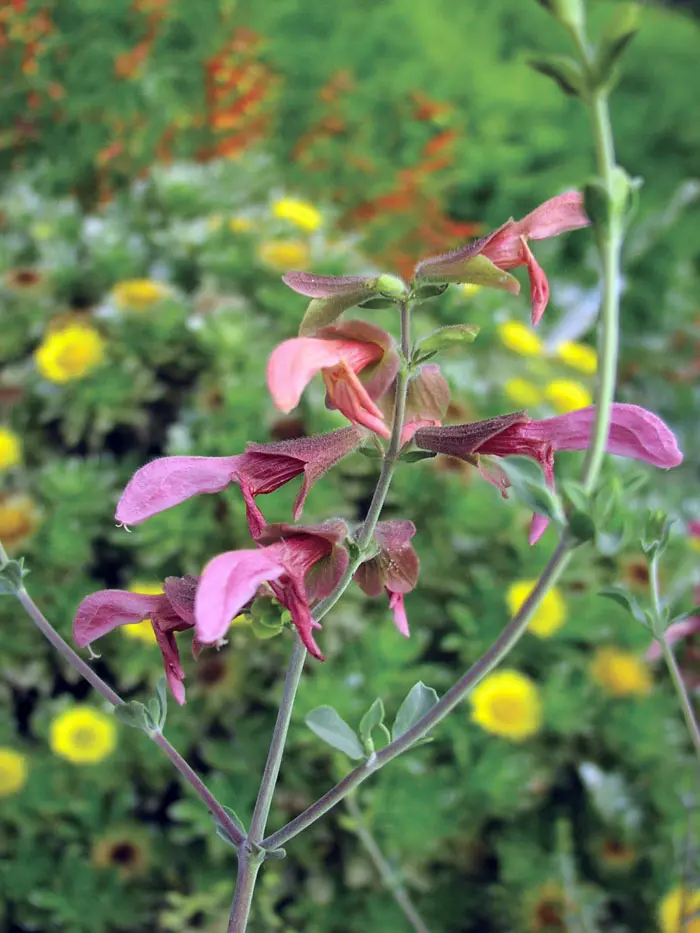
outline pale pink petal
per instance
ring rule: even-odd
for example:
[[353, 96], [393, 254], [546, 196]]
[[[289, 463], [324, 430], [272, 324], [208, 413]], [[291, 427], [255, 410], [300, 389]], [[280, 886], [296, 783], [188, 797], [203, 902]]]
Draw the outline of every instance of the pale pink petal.
[[404, 604], [404, 594], [387, 589], [386, 591], [389, 598], [389, 604], [393, 613], [394, 623], [399, 633], [406, 637], [410, 636], [409, 626]]
[[585, 212], [581, 193], [574, 191], [570, 191], [546, 201], [517, 223], [518, 233], [534, 240], [549, 238], [566, 232], [588, 226], [590, 222]]
[[174, 456], [157, 459], [139, 469], [130, 480], [120, 498], [116, 512], [116, 518], [119, 523], [129, 526], [138, 524], [158, 513], [179, 504], [197, 494], [220, 492], [229, 484], [241, 458], [236, 456], [225, 457]]
[[343, 358], [336, 366], [324, 370], [324, 380], [327, 389], [329, 402], [354, 424], [365, 427], [383, 437], [390, 438], [390, 433], [384, 421], [382, 412], [372, 399], [354, 371], [348, 365]]
[[532, 519], [528, 537], [528, 542], [532, 547], [537, 543], [545, 531], [549, 524], [549, 519], [545, 516], [539, 513], [534, 513]]
[[543, 269], [539, 265], [524, 239], [522, 240], [523, 251], [530, 281], [531, 313], [532, 326], [537, 326], [547, 306], [549, 298], [549, 284]]
[[148, 595], [118, 590], [104, 590], [91, 594], [81, 601], [75, 616], [73, 627], [73, 638], [78, 647], [84, 647], [121, 625], [138, 623], [157, 611], [165, 602], [165, 597], [158, 595]]
[[260, 584], [278, 579], [286, 571], [277, 556], [277, 551], [270, 548], [263, 550], [242, 550], [226, 552], [212, 559], [203, 570], [195, 600], [195, 633], [198, 640], [205, 644], [215, 644], [223, 638], [231, 621], [238, 613], [240, 609], [254, 597]]
[[[667, 629], [665, 634], [666, 640], [669, 644], [673, 644], [692, 635], [700, 632], [700, 616], [693, 616], [689, 618], [673, 624]], [[647, 660], [652, 661], [658, 660], [662, 655], [662, 649], [659, 641], [655, 640], [648, 649], [645, 656]]]
[[416, 431], [424, 427], [432, 427], [441, 425], [441, 421], [436, 419], [423, 419], [414, 421], [410, 420], [404, 422], [402, 430], [400, 442], [402, 446], [412, 440]]
[[688, 532], [691, 537], [700, 537], [700, 520], [693, 520], [688, 523]]
[[279, 345], [270, 356], [267, 367], [267, 377], [268, 387], [274, 403], [279, 410], [287, 413], [297, 406], [304, 390], [313, 377], [324, 368], [335, 366], [343, 357], [342, 341], [326, 340], [308, 337], [302, 337], [288, 340]]

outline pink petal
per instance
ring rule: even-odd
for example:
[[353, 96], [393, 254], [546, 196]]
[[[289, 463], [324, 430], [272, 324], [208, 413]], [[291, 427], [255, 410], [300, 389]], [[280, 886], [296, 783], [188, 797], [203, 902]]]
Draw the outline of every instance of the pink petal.
[[138, 623], [155, 613], [166, 601], [162, 595], [147, 595], [118, 590], [103, 590], [87, 596], [80, 604], [76, 613], [73, 626], [73, 638], [78, 647], [84, 647], [121, 625]]
[[374, 287], [377, 280], [377, 276], [331, 276], [295, 271], [291, 271], [282, 276], [282, 281], [291, 289], [299, 294], [312, 298], [321, 299], [332, 298], [336, 296], [366, 292], [368, 298], [374, 293]]
[[174, 633], [161, 631], [158, 626], [154, 626], [156, 637], [162, 656], [167, 682], [175, 699], [179, 705], [184, 705], [185, 701], [184, 674]]
[[545, 273], [539, 265], [524, 239], [522, 240], [522, 246], [531, 286], [530, 292], [532, 312], [531, 317], [533, 326], [537, 326], [547, 306], [549, 298], [549, 285]]
[[549, 524], [549, 519], [543, 515], [538, 513], [534, 513], [532, 519], [528, 537], [528, 542], [532, 547], [537, 543], [545, 531]]
[[344, 358], [334, 367], [324, 370], [324, 379], [327, 389], [329, 402], [354, 424], [362, 426], [388, 439], [391, 435], [384, 421], [382, 413], [372, 399], [354, 371], [348, 365]]
[[310, 653], [320, 661], [324, 661], [325, 659], [313, 636], [313, 628], [322, 628], [319, 623], [314, 621], [311, 614], [303, 582], [292, 576], [287, 576], [283, 584], [273, 584], [273, 589], [277, 598], [289, 611], [302, 642]]
[[270, 356], [267, 367], [267, 377], [268, 387], [274, 403], [279, 410], [287, 413], [297, 406], [304, 390], [313, 377], [324, 368], [331, 367], [339, 363], [349, 348], [340, 340], [326, 340], [309, 337], [302, 337], [288, 340], [279, 345]]
[[516, 224], [519, 233], [530, 239], [537, 240], [552, 237], [576, 229], [588, 226], [590, 221], [585, 213], [582, 195], [576, 191], [571, 191], [550, 199], [542, 204]]
[[[667, 629], [665, 634], [666, 640], [671, 645], [694, 634], [700, 632], [700, 616], [693, 616], [673, 624]], [[658, 660], [662, 655], [662, 649], [659, 641], [655, 640], [647, 651], [645, 656], [647, 660], [652, 661]]]
[[160, 512], [179, 504], [193, 496], [202, 493], [213, 493], [221, 491], [232, 481], [232, 476], [242, 458], [237, 456], [222, 457], [174, 456], [157, 459], [147, 464], [136, 472], [121, 495], [116, 512], [116, 520], [123, 525], [135, 525]]
[[389, 597], [389, 604], [394, 616], [394, 623], [399, 633], [408, 638], [410, 634], [408, 622], [404, 604], [404, 593], [394, 592], [387, 589], [387, 594]]
[[402, 446], [412, 440], [416, 431], [425, 427], [433, 427], [442, 425], [440, 420], [421, 419], [423, 420], [409, 420], [405, 421], [402, 430], [400, 441]]

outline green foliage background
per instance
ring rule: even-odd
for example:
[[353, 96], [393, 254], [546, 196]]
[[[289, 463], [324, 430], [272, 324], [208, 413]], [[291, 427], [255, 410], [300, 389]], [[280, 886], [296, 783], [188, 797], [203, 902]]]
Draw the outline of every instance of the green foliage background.
[[[171, 2], [143, 67], [127, 80], [115, 79], [114, 62], [143, 38], [146, 13], [136, 4], [73, 0], [19, 9], [20, 21], [48, 10], [53, 22], [33, 73], [22, 71], [23, 44], [2, 19], [3, 120], [2, 269], [32, 267], [43, 276], [34, 289], [17, 289], [8, 274], [0, 298], [0, 419], [23, 439], [24, 466], [0, 477], [0, 492], [26, 491], [42, 510], [39, 528], [24, 546], [33, 596], [66, 639], [78, 600], [93, 589], [199, 571], [209, 556], [250, 542], [238, 492], [193, 500], [127, 534], [113, 526], [114, 503], [133, 470], [162, 453], [229, 454], [291, 431], [318, 432], [342, 424], [314, 387], [292, 419], [281, 419], [266, 395], [263, 363], [275, 343], [295, 333], [304, 304], [260, 258], [259, 245], [283, 238], [307, 239], [318, 272], [356, 271], [376, 265], [416, 217], [388, 216], [365, 231], [348, 225], [347, 209], [390, 192], [426, 141], [426, 125], [412, 118], [411, 93], [448, 103], [457, 138], [452, 164], [422, 179], [422, 189], [453, 220], [495, 225], [592, 174], [585, 114], [525, 64], [531, 53], [563, 47], [562, 37], [536, 2], [335, 4]], [[574, 873], [572, 930], [653, 931], [662, 894], [684, 877], [697, 881], [697, 783], [675, 698], [660, 671], [650, 697], [610, 699], [589, 678], [591, 654], [602, 643], [644, 652], [649, 635], [597, 590], [620, 579], [639, 587], [640, 516], [645, 505], [662, 505], [679, 516], [663, 583], [678, 604], [689, 609], [698, 572], [682, 524], [700, 514], [697, 486], [698, 224], [696, 59], [698, 24], [675, 13], [648, 7], [612, 106], [621, 162], [646, 182], [627, 248], [620, 400], [643, 404], [669, 420], [687, 457], [683, 467], [668, 476], [627, 464], [608, 465], [609, 489], [646, 478], [642, 489], [621, 497], [621, 521], [604, 555], [582, 547], [562, 585], [569, 621], [551, 640], [525, 637], [507, 663], [530, 674], [542, 688], [546, 728], [521, 747], [488, 735], [471, 723], [466, 705], [441, 726], [433, 743], [408, 754], [365, 785], [359, 800], [383, 850], [397, 865], [432, 931], [565, 930], [567, 920], [540, 907]], [[116, 753], [99, 766], [77, 767], [50, 754], [48, 723], [65, 706], [95, 699], [55, 658], [13, 602], [2, 599], [0, 744], [21, 750], [29, 760], [28, 784], [0, 813], [0, 925], [4, 931], [225, 930], [236, 862], [200, 807], [143, 735], [121, 728]], [[413, 637], [405, 642], [394, 632], [386, 606], [352, 590], [323, 625], [324, 665], [308, 663], [270, 823], [276, 827], [308, 805], [347, 770], [302, 724], [307, 711], [330, 703], [354, 726], [377, 695], [392, 713], [418, 678], [442, 692], [493, 640], [506, 621], [506, 585], [539, 574], [553, 546], [549, 536], [534, 550], [526, 544], [527, 513], [472, 475], [427, 463], [401, 469], [386, 514], [414, 520], [422, 569], [420, 586], [407, 602]], [[267, 750], [290, 646], [289, 635], [265, 642], [237, 630], [224, 650], [187, 664], [188, 705], [170, 712], [166, 733], [225, 803], [248, 820]], [[403, 931], [407, 924], [377, 879], [345, 813], [337, 811], [290, 845], [287, 859], [265, 867], [253, 930]], [[276, 77], [264, 139], [238, 160], [188, 162], [217, 135], [209, 127], [187, 124], [173, 145], [174, 166], [159, 165], [157, 143], [173, 120], [204, 108], [203, 63], [219, 53], [227, 32], [245, 26], [264, 37], [255, 55]], [[540, 383], [573, 375], [551, 357], [528, 362], [499, 344], [495, 324], [528, 317], [527, 301], [481, 294], [470, 300], [455, 289], [416, 315], [417, 332], [468, 319], [483, 329], [468, 356], [444, 360], [458, 415], [483, 418], [509, 409], [502, 382], [518, 374]], [[590, 237], [583, 233], [537, 247], [554, 285], [545, 336], [554, 346], [562, 334], [591, 340], [583, 309], [595, 301], [596, 267]], [[108, 340], [108, 363], [89, 378], [60, 387], [39, 378], [31, 356], [51, 321], [63, 313], [89, 316]], [[314, 488], [303, 519], [361, 518], [376, 477], [375, 464], [356, 455]], [[159, 676], [158, 652], [117, 632], [101, 643], [97, 669], [126, 696], [143, 697]], [[351, 72], [355, 82], [341, 113], [347, 129], [321, 143], [326, 167], [313, 171], [292, 156], [302, 136], [326, 113], [318, 92], [339, 69]], [[118, 312], [108, 294], [117, 281], [144, 275], [167, 279], [174, 296], [147, 314]], [[308, 237], [272, 217], [269, 204], [285, 191], [311, 198], [325, 215], [321, 231]], [[95, 849], [104, 839], [130, 840], [143, 854], [143, 866], [130, 877], [95, 865]], [[43, 97], [31, 134], [18, 131], [32, 89], [43, 93], [53, 80], [64, 88], [60, 120]], [[131, 120], [123, 161], [100, 162], [120, 120]], [[294, 490], [260, 500], [269, 520], [288, 518]], [[348, 153], [372, 157], [373, 173], [354, 169]], [[608, 853], [623, 847], [634, 853], [628, 865], [614, 865]], [[244, 215], [250, 231], [234, 233], [226, 221]], [[561, 471], [575, 476], [578, 458], [561, 457]], [[594, 22], [611, 8], [593, 3]]]

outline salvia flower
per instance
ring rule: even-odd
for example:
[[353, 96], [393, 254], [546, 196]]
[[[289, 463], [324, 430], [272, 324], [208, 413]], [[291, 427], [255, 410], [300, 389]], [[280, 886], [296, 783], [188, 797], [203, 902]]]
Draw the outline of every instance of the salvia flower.
[[274, 350], [268, 362], [267, 373], [268, 386], [276, 407], [286, 413], [296, 407], [306, 386], [318, 372], [322, 374], [327, 389], [327, 407], [339, 409], [353, 424], [365, 427], [385, 438], [389, 438], [389, 432], [376, 401], [389, 387], [398, 370], [398, 356], [392, 337], [380, 328], [361, 321], [352, 321], [335, 326], [321, 328], [314, 337], [299, 337], [285, 341]]
[[[185, 700], [184, 675], [174, 634], [193, 627], [195, 623], [194, 606], [198, 579], [191, 576], [166, 578], [163, 585], [163, 594], [151, 595], [119, 590], [102, 590], [87, 596], [79, 605], [73, 624], [73, 638], [78, 647], [85, 647], [120, 626], [139, 623], [146, 619], [150, 620], [162, 655], [167, 681], [177, 702], [182, 705]], [[195, 652], [198, 647], [195, 642], [193, 646]]]
[[[529, 247], [528, 241], [548, 238], [589, 225], [590, 221], [585, 213], [581, 194], [573, 190], [546, 201], [520, 221], [509, 220], [494, 232], [453, 252], [422, 261], [415, 269], [415, 277], [437, 282], [475, 282], [501, 288], [517, 294], [519, 290], [517, 281], [504, 273], [523, 264], [527, 267], [531, 289], [532, 323], [537, 326], [546, 308], [549, 297], [549, 286], [546, 276]], [[500, 281], [493, 270], [503, 273]]]
[[[480, 459], [485, 455], [504, 457], [512, 455], [528, 456], [539, 462], [545, 474], [548, 485], [554, 486], [554, 454], [561, 450], [569, 451], [586, 450], [590, 446], [596, 414], [594, 405], [552, 418], [531, 420], [523, 411], [465, 425], [421, 428], [415, 433], [414, 441], [418, 447], [462, 459], [479, 467], [484, 477], [499, 487], [504, 495], [509, 483], [503, 472]], [[631, 404], [616, 403], [611, 406], [611, 424], [606, 447], [608, 453], [644, 462], [666, 469], [679, 465], [683, 459], [674, 435], [661, 419], [645, 409]], [[530, 543], [534, 544], [541, 536], [547, 526], [547, 518], [535, 514], [530, 533]]]
[[405, 595], [416, 587], [420, 566], [419, 559], [410, 542], [416, 531], [414, 524], [409, 521], [395, 520], [378, 523], [374, 533], [374, 539], [379, 549], [378, 554], [360, 566], [354, 576], [354, 580], [369, 597], [375, 598], [386, 592], [397, 630], [405, 637], [409, 637], [409, 628], [403, 600]]
[[312, 618], [310, 604], [329, 595], [348, 566], [348, 554], [342, 544], [347, 535], [347, 528], [342, 521], [330, 521], [318, 526], [269, 525], [258, 539], [259, 549], [228, 551], [213, 558], [204, 569], [195, 599], [195, 631], [198, 642], [217, 645], [223, 637], [231, 621], [256, 595], [263, 584], [267, 584], [275, 597], [288, 611], [302, 641], [312, 655], [321, 660], [323, 656], [313, 636], [313, 630], [322, 627]]
[[[402, 445], [410, 441], [418, 428], [441, 425], [446, 415], [450, 400], [450, 392], [449, 385], [436, 364], [427, 364], [420, 367], [417, 373], [410, 378], [408, 385], [404, 421], [400, 440]], [[390, 392], [385, 397], [393, 412], [394, 393]]]
[[308, 493], [315, 482], [340, 460], [359, 446], [364, 433], [354, 426], [321, 435], [263, 444], [250, 442], [243, 454], [226, 457], [179, 456], [159, 458], [140, 468], [132, 477], [119, 500], [116, 513], [117, 522], [127, 526], [135, 525], [198, 494], [220, 492], [234, 482], [241, 487], [249, 507], [249, 522], [254, 535], [261, 529], [253, 530], [255, 523], [251, 514], [250, 501], [259, 495], [271, 493], [301, 474], [304, 478], [294, 505], [294, 519], [298, 520]]

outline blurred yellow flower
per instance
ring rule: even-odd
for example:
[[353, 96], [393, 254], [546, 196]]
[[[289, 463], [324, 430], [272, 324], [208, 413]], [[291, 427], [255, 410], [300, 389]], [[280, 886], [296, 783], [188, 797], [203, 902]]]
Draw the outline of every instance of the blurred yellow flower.
[[45, 282], [45, 278], [43, 274], [37, 270], [30, 267], [20, 267], [6, 272], [3, 277], [5, 287], [12, 291], [18, 292], [23, 291], [31, 292], [40, 288]]
[[543, 401], [543, 396], [540, 390], [534, 383], [522, 378], [514, 378], [506, 381], [503, 388], [508, 399], [516, 405], [524, 408], [533, 407], [539, 404]]
[[48, 333], [34, 354], [38, 371], [43, 377], [52, 382], [61, 384], [81, 379], [102, 363], [105, 352], [105, 341], [97, 330], [85, 324], [72, 324], [60, 330]]
[[18, 436], [15, 432], [8, 428], [0, 426], [0, 470], [8, 469], [17, 465], [21, 462], [22, 453], [20, 440]]
[[545, 389], [545, 396], [557, 411], [562, 414], [590, 406], [593, 400], [588, 390], [579, 382], [568, 380], [556, 380], [548, 384]]
[[253, 226], [252, 219], [241, 216], [231, 218], [228, 223], [228, 226], [231, 231], [235, 233], [244, 233], [250, 231]]
[[466, 297], [470, 298], [476, 295], [482, 290], [483, 286], [473, 283], [466, 283], [461, 285], [461, 293]]
[[538, 356], [542, 354], [543, 348], [541, 341], [527, 326], [517, 321], [508, 321], [499, 324], [497, 330], [502, 343], [509, 349], [523, 356]]
[[567, 904], [564, 892], [561, 884], [555, 881], [547, 881], [531, 892], [527, 899], [527, 929], [535, 933], [549, 933], [553, 930], [565, 929], [565, 920], [567, 909]]
[[638, 856], [635, 848], [616, 839], [609, 839], [604, 841], [600, 849], [600, 857], [604, 864], [609, 868], [617, 870], [623, 870], [633, 865], [636, 861]]
[[31, 537], [39, 524], [39, 513], [34, 500], [25, 494], [15, 493], [4, 496], [0, 495], [0, 539], [10, 552], [19, 547]]
[[149, 849], [147, 838], [140, 826], [128, 826], [111, 832], [97, 841], [92, 849], [91, 858], [92, 864], [98, 869], [113, 868], [122, 879], [136, 876], [144, 870], [148, 861]]
[[590, 375], [594, 374], [597, 370], [597, 354], [594, 348], [587, 345], [573, 342], [565, 341], [558, 345], [556, 349], [557, 356], [565, 363], [569, 366], [585, 374]]
[[291, 198], [283, 198], [276, 201], [272, 206], [272, 211], [275, 217], [289, 221], [301, 229], [311, 233], [320, 227], [322, 221], [322, 215], [311, 203], [302, 200]]
[[[562, 627], [566, 619], [566, 606], [560, 590], [555, 586], [550, 589], [544, 597], [540, 605], [533, 615], [529, 624], [529, 630], [540, 638], [548, 638]], [[514, 583], [507, 590], [507, 602], [511, 615], [517, 613], [538, 582], [534, 580], [522, 580]]]
[[470, 697], [472, 708], [471, 719], [488, 732], [516, 741], [521, 741], [533, 735], [540, 729], [542, 722], [542, 711], [538, 688], [530, 678], [516, 670], [504, 669], [487, 676], [474, 690]]
[[49, 743], [53, 753], [76, 764], [91, 764], [100, 762], [112, 753], [116, 745], [116, 728], [114, 720], [96, 709], [86, 706], [80, 706], [67, 709], [54, 718], [50, 725]]
[[261, 243], [258, 250], [258, 257], [265, 264], [278, 271], [301, 270], [307, 268], [310, 262], [310, 251], [308, 246], [305, 242], [298, 240], [274, 240]]
[[171, 294], [171, 289], [164, 283], [149, 279], [131, 279], [117, 283], [112, 290], [112, 297], [117, 306], [125, 310], [142, 312], [147, 310], [162, 301]]
[[597, 649], [591, 664], [591, 675], [594, 681], [608, 693], [616, 697], [648, 695], [652, 688], [652, 680], [648, 666], [636, 655], [622, 649], [610, 646]]
[[662, 933], [700, 933], [700, 916], [692, 917], [700, 911], [700, 889], [690, 890], [681, 886], [676, 886], [667, 893], [660, 903], [659, 908], [659, 920]]
[[[147, 644], [157, 644], [157, 640], [154, 632], [152, 623], [149, 619], [145, 619], [135, 624], [121, 625], [120, 630], [124, 636], [131, 639], [140, 641]], [[147, 582], [135, 581], [128, 588], [130, 592], [138, 593], [146, 595], [159, 595], [163, 593], [163, 588], [161, 583], [155, 582]]]
[[18, 752], [10, 748], [0, 746], [0, 798], [10, 796], [18, 792], [26, 783], [28, 771], [26, 758]]

